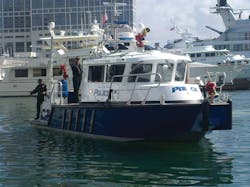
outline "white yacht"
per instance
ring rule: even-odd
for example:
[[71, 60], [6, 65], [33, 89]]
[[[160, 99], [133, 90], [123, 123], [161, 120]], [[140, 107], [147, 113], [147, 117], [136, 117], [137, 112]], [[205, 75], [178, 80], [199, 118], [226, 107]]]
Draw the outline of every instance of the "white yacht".
[[[96, 21], [93, 26], [90, 34], [84, 35], [65, 35], [61, 33], [60, 35], [56, 35], [52, 30], [50, 34], [53, 37], [40, 38], [41, 41], [44, 41], [48, 44], [44, 46], [38, 46], [45, 52], [37, 53], [31, 53], [31, 55], [27, 57], [5, 57], [0, 59], [0, 96], [29, 96], [30, 92], [37, 84], [37, 81], [40, 77], [49, 86], [49, 82], [51, 79], [51, 75], [56, 80], [62, 79], [61, 64], [65, 64], [68, 71], [69, 79], [68, 81], [70, 89], [72, 86], [71, 70], [68, 61], [73, 60], [75, 57], [80, 55], [88, 58], [91, 56], [96, 56], [100, 53], [104, 53], [109, 52], [105, 48], [101, 47], [100, 42], [103, 38], [103, 30], [99, 28]], [[50, 61], [53, 65], [53, 70], [51, 70]], [[52, 52], [53, 56], [50, 56], [50, 52], [52, 48]], [[46, 53], [46, 50], [49, 51], [49, 53]]]
[[243, 55], [247, 57], [250, 57], [250, 15], [246, 18], [245, 18], [241, 15], [247, 11], [246, 7], [243, 8], [245, 9], [235, 10], [228, 4], [227, 0], [218, 0], [218, 2], [215, 7], [212, 8], [213, 12], [220, 15], [222, 19], [225, 26], [225, 31], [218, 31], [217, 29], [207, 26], [207, 28], [208, 28], [215, 32], [219, 34], [219, 37], [212, 39], [198, 40], [193, 42], [194, 45], [213, 45], [215, 49], [226, 49], [230, 50], [233, 54], [239, 54]]
[[[175, 32], [181, 36], [181, 38], [174, 41], [174, 42], [166, 44], [164, 47], [168, 51], [189, 55], [192, 60], [192, 63], [190, 63], [190, 77], [194, 78], [197, 77], [201, 77], [204, 82], [208, 76], [208, 72], [225, 72], [226, 76], [226, 83], [223, 89], [229, 89], [233, 90], [238, 89], [250, 89], [250, 59], [245, 57], [244, 55], [234, 54], [230, 51], [226, 49], [216, 49], [211, 45], [196, 45], [196, 42], [199, 41], [197, 37], [193, 37], [191, 33], [186, 30], [181, 29], [175, 26]], [[218, 85], [220, 81], [220, 77], [219, 76], [217, 81]]]
[[[225, 49], [217, 50], [211, 45], [205, 46], [190, 46], [184, 49], [181, 53], [189, 55], [193, 62], [189, 64], [190, 70], [190, 77], [201, 77], [204, 82], [208, 77], [208, 73], [211, 72], [215, 73], [218, 72], [224, 72], [226, 75], [225, 81], [226, 83], [223, 88], [226, 89], [250, 89], [250, 81], [248, 80], [250, 77], [250, 59], [246, 58], [241, 55], [232, 55], [229, 51]], [[222, 78], [218, 77], [217, 84], [220, 84]], [[225, 76], [222, 73], [221, 76]]]

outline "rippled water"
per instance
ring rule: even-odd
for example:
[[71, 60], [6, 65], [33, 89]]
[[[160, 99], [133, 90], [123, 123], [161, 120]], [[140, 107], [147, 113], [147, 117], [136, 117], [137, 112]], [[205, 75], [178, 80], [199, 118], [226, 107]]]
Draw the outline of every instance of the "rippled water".
[[29, 122], [35, 115], [35, 98], [0, 98], [0, 187], [11, 186], [84, 186], [176, 186], [189, 186], [193, 185], [202, 186], [247, 186], [250, 181], [250, 102], [250, 91], [231, 92], [233, 103], [233, 130], [229, 131], [218, 131], [208, 134], [202, 141], [197, 144], [163, 143], [142, 142], [124, 143], [96, 140], [85, 139], [79, 136], [43, 130], [30, 126]]

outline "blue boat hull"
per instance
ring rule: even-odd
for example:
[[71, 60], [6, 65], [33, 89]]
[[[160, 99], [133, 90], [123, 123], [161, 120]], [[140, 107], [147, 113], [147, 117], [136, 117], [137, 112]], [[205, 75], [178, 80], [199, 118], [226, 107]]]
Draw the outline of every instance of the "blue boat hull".
[[205, 134], [209, 130], [223, 130], [232, 128], [232, 107], [231, 103], [216, 105], [211, 106], [208, 102], [204, 102], [199, 104], [177, 103], [169, 103], [165, 105], [132, 105], [109, 103], [101, 103], [95, 104], [89, 103], [70, 105], [53, 106], [51, 115], [48, 122], [44, 124], [34, 120], [33, 124], [49, 128], [72, 132], [84, 135], [90, 137], [122, 141], [139, 140], [158, 140], [181, 141], [199, 141]]
[[203, 112], [207, 106], [206, 104], [186, 104], [150, 105], [129, 105], [121, 104], [102, 103], [98, 104], [82, 104], [78, 105], [56, 106], [52, 107], [52, 112], [47, 127], [80, 133], [86, 135], [88, 135], [117, 140], [163, 140], [167, 139], [170, 140], [185, 139], [191, 137], [195, 139], [200, 139], [204, 134], [203, 130], [206, 125], [207, 121], [204, 117]]

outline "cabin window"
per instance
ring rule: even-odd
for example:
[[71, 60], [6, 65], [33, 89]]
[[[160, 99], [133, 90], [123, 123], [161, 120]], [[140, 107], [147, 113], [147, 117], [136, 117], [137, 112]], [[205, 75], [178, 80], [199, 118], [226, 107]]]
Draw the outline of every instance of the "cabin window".
[[175, 79], [177, 81], [184, 81], [185, 74], [186, 64], [185, 62], [181, 62], [183, 63], [178, 63], [176, 68], [176, 72]]
[[[115, 65], [108, 65], [107, 68], [106, 78], [106, 82], [120, 82], [122, 81], [122, 77], [119, 76], [119, 75], [123, 75], [124, 73], [125, 68], [125, 64], [119, 64]], [[118, 76], [120, 77], [114, 77], [117, 76]], [[112, 79], [113, 76], [113, 81]]]
[[197, 57], [201, 57], [201, 53], [197, 53], [196, 55]]
[[189, 57], [194, 58], [195, 56], [195, 54], [193, 53], [189, 55], [191, 56]]
[[[150, 82], [150, 76], [151, 76], [150, 74], [152, 70], [152, 64], [132, 64], [131, 69], [130, 75], [131, 74], [138, 74], [134, 76], [130, 76], [128, 79], [128, 82], [135, 82], [137, 78], [137, 82]], [[148, 75], [143, 75], [143, 74], [147, 74]]]
[[88, 81], [91, 82], [103, 82], [104, 80], [104, 69], [105, 69], [104, 65], [101, 65], [97, 66], [89, 66], [88, 77]]
[[210, 53], [205, 53], [205, 56], [208, 57], [210, 56]]
[[33, 77], [37, 77], [46, 76], [46, 69], [44, 68], [36, 68], [34, 69], [33, 70]]
[[172, 77], [173, 68], [173, 64], [167, 63], [163, 63], [165, 64], [158, 64], [157, 67], [156, 73], [157, 73], [155, 78], [155, 82], [167, 82], [171, 81]]
[[53, 70], [53, 76], [61, 76], [62, 75], [62, 71], [60, 67], [54, 67]]
[[19, 78], [24, 77], [28, 77], [28, 69], [16, 69], [15, 72], [15, 77]]

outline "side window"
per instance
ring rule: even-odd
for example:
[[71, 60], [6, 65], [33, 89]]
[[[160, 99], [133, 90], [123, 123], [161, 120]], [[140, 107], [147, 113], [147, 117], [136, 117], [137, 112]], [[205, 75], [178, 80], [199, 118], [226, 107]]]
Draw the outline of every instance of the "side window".
[[[123, 75], [124, 73], [125, 68], [125, 64], [118, 64], [116, 65], [108, 65], [107, 69], [106, 78], [106, 82], [112, 82], [110, 81], [116, 82], [120, 82], [122, 81], [122, 77], [114, 77], [116, 76]], [[113, 76], [113, 81], [112, 79]]]
[[[131, 76], [128, 78], [128, 82], [135, 82], [136, 81], [136, 77], [137, 77], [137, 82], [150, 82], [150, 77], [151, 75], [150, 74], [152, 72], [152, 64], [132, 64], [132, 66], [131, 66], [131, 71], [130, 74], [132, 75], [132, 74], [137, 74], [137, 75], [134, 76]], [[142, 75], [138, 75], [138, 74], [142, 74]], [[147, 74], [147, 75], [143, 75], [143, 74]]]
[[15, 77], [21, 77], [19, 78], [24, 77], [28, 77], [28, 69], [16, 69], [15, 72]]
[[33, 77], [37, 77], [46, 76], [46, 69], [45, 68], [39, 69], [41, 68], [34, 68], [33, 71]]
[[177, 64], [175, 79], [177, 81], [184, 81], [185, 71], [186, 67], [186, 63], [184, 62], [180, 63]]
[[62, 71], [60, 67], [53, 67], [53, 76], [61, 76], [62, 75]]
[[91, 82], [103, 82], [104, 80], [104, 65], [101, 65], [97, 66], [89, 66], [88, 77], [88, 81]]
[[[168, 82], [171, 81], [173, 70], [173, 64], [169, 63], [165, 63], [163, 64], [159, 64], [157, 65], [157, 69], [156, 73], [157, 73], [155, 77], [155, 82], [160, 82], [160, 81], [164, 82]], [[160, 78], [161, 75], [161, 80]]]

